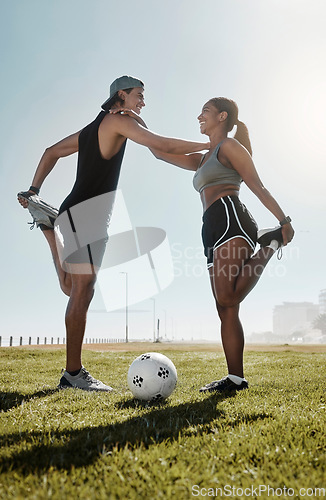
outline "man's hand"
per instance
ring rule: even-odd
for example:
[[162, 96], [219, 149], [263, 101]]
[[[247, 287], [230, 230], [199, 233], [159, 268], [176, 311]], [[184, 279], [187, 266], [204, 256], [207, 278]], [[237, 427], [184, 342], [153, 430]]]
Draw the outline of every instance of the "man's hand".
[[[27, 208], [28, 206], [28, 201], [25, 198], [29, 198], [28, 197], [36, 194], [35, 193], [35, 192], [29, 190], [25, 192], [19, 192], [17, 196], [18, 202], [24, 207], [22, 208]], [[24, 196], [24, 198], [20, 196], [20, 195]]]

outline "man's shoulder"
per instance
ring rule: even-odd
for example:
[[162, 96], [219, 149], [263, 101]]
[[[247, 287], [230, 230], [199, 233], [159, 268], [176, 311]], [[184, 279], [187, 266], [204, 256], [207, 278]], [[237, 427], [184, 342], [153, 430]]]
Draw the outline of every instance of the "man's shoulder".
[[113, 126], [117, 124], [119, 124], [123, 122], [124, 117], [119, 114], [116, 114], [106, 113], [104, 117], [103, 118], [102, 123], [106, 125], [107, 126]]
[[131, 117], [126, 115], [122, 115], [119, 113], [113, 114], [107, 113], [103, 119], [100, 127], [108, 131], [114, 131], [120, 133], [125, 130], [128, 131], [129, 127], [137, 125], [136, 121]]

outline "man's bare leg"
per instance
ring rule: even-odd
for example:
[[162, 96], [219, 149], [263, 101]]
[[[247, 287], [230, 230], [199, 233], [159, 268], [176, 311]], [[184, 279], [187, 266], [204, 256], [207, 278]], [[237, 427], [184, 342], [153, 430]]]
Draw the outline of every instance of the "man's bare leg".
[[[66, 295], [70, 296], [71, 284], [71, 277], [61, 266], [57, 245], [60, 245], [59, 241], [56, 241], [54, 230], [50, 228], [45, 225], [41, 224], [40, 227], [49, 245], [55, 267], [59, 280], [60, 286], [62, 290]], [[27, 199], [18, 195], [18, 199], [19, 203], [23, 206], [23, 208], [27, 209], [29, 203]], [[29, 194], [33, 195], [33, 192], [29, 192]]]
[[71, 275], [62, 268], [59, 257], [58, 249], [57, 245], [59, 244], [56, 240], [54, 230], [46, 227], [47, 226], [42, 226], [41, 228], [44, 235], [49, 245], [51, 252], [54, 264], [59, 280], [60, 286], [63, 292], [68, 296], [70, 296], [72, 284], [72, 280]]
[[74, 372], [80, 369], [82, 365], [81, 354], [83, 341], [86, 325], [86, 319], [89, 306], [94, 294], [94, 288], [96, 280], [96, 273], [92, 274], [70, 274], [72, 282], [70, 297], [68, 303], [65, 317], [67, 342], [66, 347], [66, 370], [69, 372]]
[[70, 297], [66, 312], [66, 336], [67, 340], [66, 345], [66, 370], [62, 376], [59, 384], [59, 388], [74, 387], [86, 390], [90, 390], [110, 392], [112, 388], [93, 378], [86, 369], [82, 367], [82, 347], [85, 331], [87, 314], [90, 303], [94, 294], [94, 288], [98, 268], [89, 264], [66, 264], [69, 268], [72, 282]]

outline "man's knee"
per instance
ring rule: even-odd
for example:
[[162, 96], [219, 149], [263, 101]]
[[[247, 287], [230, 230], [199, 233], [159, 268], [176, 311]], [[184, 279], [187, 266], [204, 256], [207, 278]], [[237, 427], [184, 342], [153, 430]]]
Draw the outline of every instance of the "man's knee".
[[70, 274], [65, 272], [63, 275], [60, 275], [59, 278], [60, 287], [64, 294], [70, 297], [71, 293], [72, 285], [72, 281], [71, 276]]
[[70, 297], [71, 293], [71, 286], [67, 286], [66, 284], [60, 282], [60, 287], [62, 291], [66, 296]]
[[72, 275], [72, 283], [70, 296], [88, 297], [92, 297], [94, 293], [95, 286], [96, 280], [96, 274], [90, 275]]
[[95, 288], [96, 279], [91, 279], [82, 283], [78, 289], [79, 293], [82, 295], [93, 296]]

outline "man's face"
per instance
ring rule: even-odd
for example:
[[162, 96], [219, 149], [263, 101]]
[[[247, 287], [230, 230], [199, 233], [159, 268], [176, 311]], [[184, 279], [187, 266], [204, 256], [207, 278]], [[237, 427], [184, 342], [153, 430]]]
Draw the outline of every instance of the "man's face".
[[140, 114], [142, 109], [145, 105], [144, 96], [144, 89], [141, 87], [136, 87], [138, 88], [133, 88], [129, 94], [125, 92], [122, 91], [124, 95], [124, 107], [132, 110], [138, 114]]

